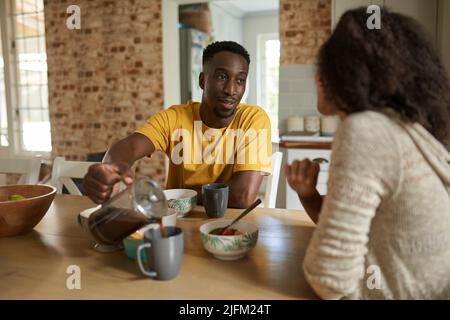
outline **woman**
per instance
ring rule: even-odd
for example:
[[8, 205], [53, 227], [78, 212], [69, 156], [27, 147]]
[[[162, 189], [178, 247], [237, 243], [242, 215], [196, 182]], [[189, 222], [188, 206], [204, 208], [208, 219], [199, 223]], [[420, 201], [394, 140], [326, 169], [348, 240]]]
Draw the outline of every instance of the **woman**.
[[296, 191], [309, 215], [318, 225], [307, 250], [303, 266], [306, 278], [319, 296], [326, 299], [367, 299], [371, 298], [410, 299], [450, 299], [450, 156], [448, 149], [450, 138], [450, 87], [446, 73], [434, 49], [418, 24], [409, 17], [381, 10], [381, 30], [369, 30], [366, 25], [367, 16], [365, 7], [345, 12], [331, 36], [319, 51], [317, 85], [319, 111], [324, 114], [339, 114], [342, 121], [334, 140], [328, 182], [328, 193], [323, 200], [315, 189], [319, 167], [308, 160], [297, 161], [285, 168], [289, 185]]

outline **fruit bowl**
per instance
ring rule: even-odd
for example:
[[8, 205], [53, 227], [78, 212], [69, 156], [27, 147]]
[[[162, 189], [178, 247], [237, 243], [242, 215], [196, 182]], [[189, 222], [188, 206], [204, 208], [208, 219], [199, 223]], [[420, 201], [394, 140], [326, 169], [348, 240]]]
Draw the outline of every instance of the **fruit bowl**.
[[0, 186], [0, 237], [5, 237], [25, 234], [31, 231], [42, 219], [48, 210], [56, 194], [56, 188], [49, 185], [11, 185], [9, 186]]

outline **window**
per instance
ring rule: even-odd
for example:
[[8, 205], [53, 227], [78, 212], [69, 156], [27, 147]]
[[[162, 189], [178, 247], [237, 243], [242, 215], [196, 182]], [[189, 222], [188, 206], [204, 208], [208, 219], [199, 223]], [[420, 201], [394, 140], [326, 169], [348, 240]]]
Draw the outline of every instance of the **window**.
[[258, 77], [257, 92], [258, 104], [264, 106], [271, 120], [272, 128], [272, 140], [278, 140], [278, 106], [279, 84], [279, 70], [280, 48], [280, 43], [278, 38], [278, 34], [261, 34], [258, 38], [258, 52], [259, 60]]
[[[14, 0], [0, 2], [0, 11], [2, 11], [2, 17], [7, 17], [1, 27], [8, 30], [2, 30], [3, 56], [7, 55], [11, 56], [10, 63], [4, 63], [4, 74], [8, 73], [9, 77], [2, 76], [0, 88], [5, 88], [1, 92], [0, 102], [2, 106], [1, 117], [2, 139], [1, 146], [11, 146], [9, 152], [13, 154], [41, 152], [51, 152], [51, 140], [48, 107], [47, 64], [45, 44], [45, 30], [43, 4], [43, 0]], [[12, 98], [6, 100], [7, 90], [9, 90]], [[10, 113], [9, 121], [3, 120], [9, 117], [3, 115], [3, 108], [5, 114]], [[5, 82], [5, 78], [10, 80]], [[11, 133], [9, 135], [3, 131]]]
[[[0, 40], [0, 147], [8, 147], [8, 127], [6, 103], [5, 92], [5, 79], [4, 64], [2, 44]], [[1, 33], [1, 24], [0, 26], [0, 35]]]

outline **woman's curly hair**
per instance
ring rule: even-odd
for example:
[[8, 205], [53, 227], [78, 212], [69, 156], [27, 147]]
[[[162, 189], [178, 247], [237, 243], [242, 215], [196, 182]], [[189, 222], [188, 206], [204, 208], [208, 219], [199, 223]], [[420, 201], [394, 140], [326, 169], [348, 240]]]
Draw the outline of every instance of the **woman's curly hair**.
[[338, 109], [346, 113], [352, 113], [368, 110], [382, 112], [387, 109], [393, 109], [404, 121], [420, 123], [449, 149], [450, 135], [450, 86], [447, 74], [434, 47], [429, 40], [428, 36], [416, 21], [406, 16], [381, 9], [381, 29], [370, 30], [365, 23], [369, 16], [366, 12], [366, 8], [359, 8], [345, 12], [330, 38], [321, 47], [318, 57], [318, 73], [328, 100]]

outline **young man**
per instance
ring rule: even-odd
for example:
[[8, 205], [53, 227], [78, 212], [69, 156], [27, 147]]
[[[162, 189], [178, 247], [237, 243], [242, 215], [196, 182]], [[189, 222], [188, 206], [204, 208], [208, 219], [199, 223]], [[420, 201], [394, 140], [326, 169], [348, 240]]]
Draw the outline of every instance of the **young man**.
[[229, 184], [229, 207], [246, 208], [255, 200], [264, 175], [270, 174], [271, 133], [270, 120], [261, 107], [239, 103], [245, 91], [250, 59], [248, 52], [239, 44], [229, 41], [211, 43], [203, 52], [203, 70], [199, 78], [199, 85], [203, 91], [201, 103], [192, 102], [182, 105], [175, 105], [152, 116], [145, 125], [129, 136], [119, 141], [109, 149], [102, 163], [91, 166], [84, 180], [85, 193], [96, 203], [102, 203], [109, 198], [116, 183], [123, 181], [126, 185], [133, 182], [131, 167], [135, 161], [156, 151], [163, 151], [168, 155], [170, 163], [166, 189], [187, 188], [197, 190], [201, 202], [201, 185], [214, 182], [221, 182]]

